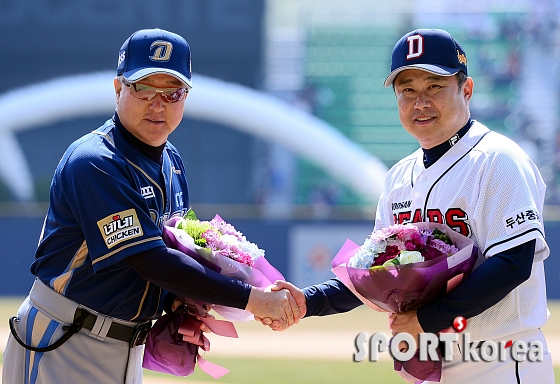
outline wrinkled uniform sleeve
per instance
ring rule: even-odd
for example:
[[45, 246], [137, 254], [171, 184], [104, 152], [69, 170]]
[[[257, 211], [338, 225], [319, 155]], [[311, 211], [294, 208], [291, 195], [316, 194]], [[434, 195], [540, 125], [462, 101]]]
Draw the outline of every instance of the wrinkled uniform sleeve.
[[307, 309], [305, 317], [314, 316], [322, 316], [347, 312], [363, 304], [340, 280], [334, 278], [319, 284], [302, 288], [307, 301], [306, 303]]

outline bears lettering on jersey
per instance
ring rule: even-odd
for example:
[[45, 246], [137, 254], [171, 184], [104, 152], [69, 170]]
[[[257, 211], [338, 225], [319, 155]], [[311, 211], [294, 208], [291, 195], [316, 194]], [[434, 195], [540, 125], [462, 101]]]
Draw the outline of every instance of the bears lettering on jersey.
[[[451, 228], [465, 236], [469, 237], [472, 235], [472, 231], [468, 222], [468, 214], [460, 208], [449, 208], [445, 213], [438, 209], [429, 209], [426, 211], [427, 221], [446, 224]], [[410, 211], [404, 211], [393, 213], [394, 222], [400, 224], [410, 222], [414, 223], [424, 221], [421, 210], [417, 208], [414, 212]], [[393, 202], [393, 207], [396, 205]]]

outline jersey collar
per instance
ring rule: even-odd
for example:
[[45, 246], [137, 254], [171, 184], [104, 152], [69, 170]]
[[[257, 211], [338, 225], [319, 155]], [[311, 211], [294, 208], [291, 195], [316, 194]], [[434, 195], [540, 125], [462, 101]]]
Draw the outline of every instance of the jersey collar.
[[466, 134], [474, 122], [470, 117], [468, 122], [454, 135], [448, 140], [441, 144], [429, 149], [422, 148], [424, 154], [423, 159], [424, 167], [428, 168], [432, 165], [438, 160], [453, 146]]

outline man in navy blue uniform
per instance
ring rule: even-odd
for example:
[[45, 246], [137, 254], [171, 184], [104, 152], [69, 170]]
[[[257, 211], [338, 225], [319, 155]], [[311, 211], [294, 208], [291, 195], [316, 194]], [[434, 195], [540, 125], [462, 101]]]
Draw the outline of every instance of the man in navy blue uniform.
[[189, 197], [184, 165], [178, 152], [166, 139], [181, 122], [185, 101], [192, 87], [190, 47], [181, 36], [160, 29], [138, 30], [126, 40], [119, 53], [117, 75], [114, 81], [116, 108], [114, 116], [101, 127], [77, 140], [66, 151], [56, 169], [51, 187], [49, 208], [31, 271], [37, 278], [29, 295], [11, 322], [12, 330], [4, 355], [3, 383], [7, 384], [36, 383], [141, 383], [143, 340], [152, 320], [175, 307], [177, 295], [205, 302], [245, 309], [260, 317], [274, 318], [286, 327], [300, 317], [297, 305], [287, 290], [276, 292], [259, 289], [209, 270], [182, 253], [166, 247], [162, 239], [161, 227], [170, 217], [182, 215], [189, 209]]

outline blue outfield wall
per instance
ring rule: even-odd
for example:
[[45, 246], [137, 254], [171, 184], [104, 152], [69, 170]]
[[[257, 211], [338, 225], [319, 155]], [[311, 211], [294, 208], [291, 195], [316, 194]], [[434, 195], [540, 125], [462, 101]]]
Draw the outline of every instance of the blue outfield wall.
[[27, 218], [6, 218], [0, 218], [0, 295], [4, 296], [6, 295], [23, 296], [27, 294], [33, 282], [34, 278], [30, 271], [30, 266], [34, 259], [34, 254], [40, 234], [43, 222], [43, 218], [31, 217]]
[[[337, 221], [333, 222], [317, 221], [291, 221], [231, 220], [231, 223], [246, 235], [247, 239], [257, 244], [266, 251], [266, 257], [286, 278], [301, 286], [320, 282], [332, 276], [329, 270], [331, 259], [347, 237], [360, 244], [372, 227], [373, 223], [368, 221]], [[19, 296], [26, 295], [34, 279], [30, 272], [29, 267], [32, 262], [42, 225], [43, 219], [35, 217], [23, 218], [11, 218], [1, 217], [0, 222], [0, 295]], [[545, 262], [548, 298], [560, 300], [560, 222], [552, 221], [545, 224], [547, 239], [552, 253]], [[300, 260], [309, 260], [307, 264]]]

